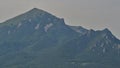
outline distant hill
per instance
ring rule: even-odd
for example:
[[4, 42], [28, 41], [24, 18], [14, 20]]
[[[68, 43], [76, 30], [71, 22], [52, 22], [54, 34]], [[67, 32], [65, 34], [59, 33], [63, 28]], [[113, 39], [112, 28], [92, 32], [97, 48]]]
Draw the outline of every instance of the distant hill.
[[90, 30], [86, 29], [81, 26], [72, 26], [65, 24], [64, 20], [63, 18], [59, 18], [43, 10], [37, 9], [38, 8], [33, 8], [33, 9], [25, 13], [8, 20], [0, 24], [0, 68], [120, 68], [120, 40], [115, 37], [111, 32], [109, 29], [99, 30], [96, 31], [92, 29]]

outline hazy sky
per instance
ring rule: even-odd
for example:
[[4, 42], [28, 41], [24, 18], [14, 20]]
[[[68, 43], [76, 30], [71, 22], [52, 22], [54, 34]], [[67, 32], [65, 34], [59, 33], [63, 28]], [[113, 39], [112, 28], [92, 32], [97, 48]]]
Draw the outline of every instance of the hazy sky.
[[64, 18], [66, 23], [72, 25], [79, 25], [85, 27], [89, 29], [100, 29], [100, 30], [105, 28], [109, 28], [115, 36], [116, 35], [120, 40], [120, 0], [0, 0], [0, 22], [4, 21], [15, 16], [25, 12], [35, 7], [41, 9], [42, 9], [51, 13], [59, 17]]

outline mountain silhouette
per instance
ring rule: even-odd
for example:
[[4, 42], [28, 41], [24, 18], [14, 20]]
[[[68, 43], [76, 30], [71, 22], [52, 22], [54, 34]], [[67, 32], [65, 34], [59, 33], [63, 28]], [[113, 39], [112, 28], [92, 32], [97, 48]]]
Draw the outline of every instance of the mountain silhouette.
[[0, 68], [120, 68], [120, 44], [120, 40], [115, 37], [110, 30], [106, 28], [103, 30], [96, 30], [96, 31], [92, 29], [89, 30], [80, 26], [72, 26], [65, 24], [64, 20], [63, 18], [59, 18], [43, 10], [35, 8], [32, 9], [32, 10], [10, 19], [0, 24]]

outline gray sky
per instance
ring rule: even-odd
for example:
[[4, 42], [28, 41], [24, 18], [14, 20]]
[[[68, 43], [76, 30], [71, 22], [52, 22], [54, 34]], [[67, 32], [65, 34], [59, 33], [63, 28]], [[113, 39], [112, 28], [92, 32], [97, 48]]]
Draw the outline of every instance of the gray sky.
[[42, 9], [51, 13], [56, 16], [64, 18], [66, 23], [72, 25], [79, 25], [89, 29], [100, 29], [100, 30], [105, 28], [109, 28], [115, 36], [117, 36], [120, 40], [120, 0], [0, 0], [0, 22], [2, 22], [8, 19], [18, 15], [27, 11], [35, 7], [41, 9]]

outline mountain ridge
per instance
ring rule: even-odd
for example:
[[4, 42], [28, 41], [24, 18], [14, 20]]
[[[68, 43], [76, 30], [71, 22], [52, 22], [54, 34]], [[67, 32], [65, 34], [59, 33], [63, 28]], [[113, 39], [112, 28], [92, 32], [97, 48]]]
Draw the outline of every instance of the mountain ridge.
[[110, 30], [106, 28], [102, 30], [95, 30], [91, 29], [89, 30], [81, 26], [72, 26], [65, 24], [64, 20], [63, 18], [59, 18], [43, 10], [35, 8], [33, 8], [33, 9], [23, 14], [8, 20], [0, 25], [0, 67], [3, 68], [119, 68], [120, 58], [119, 60], [120, 54], [120, 40], [115, 37]]

